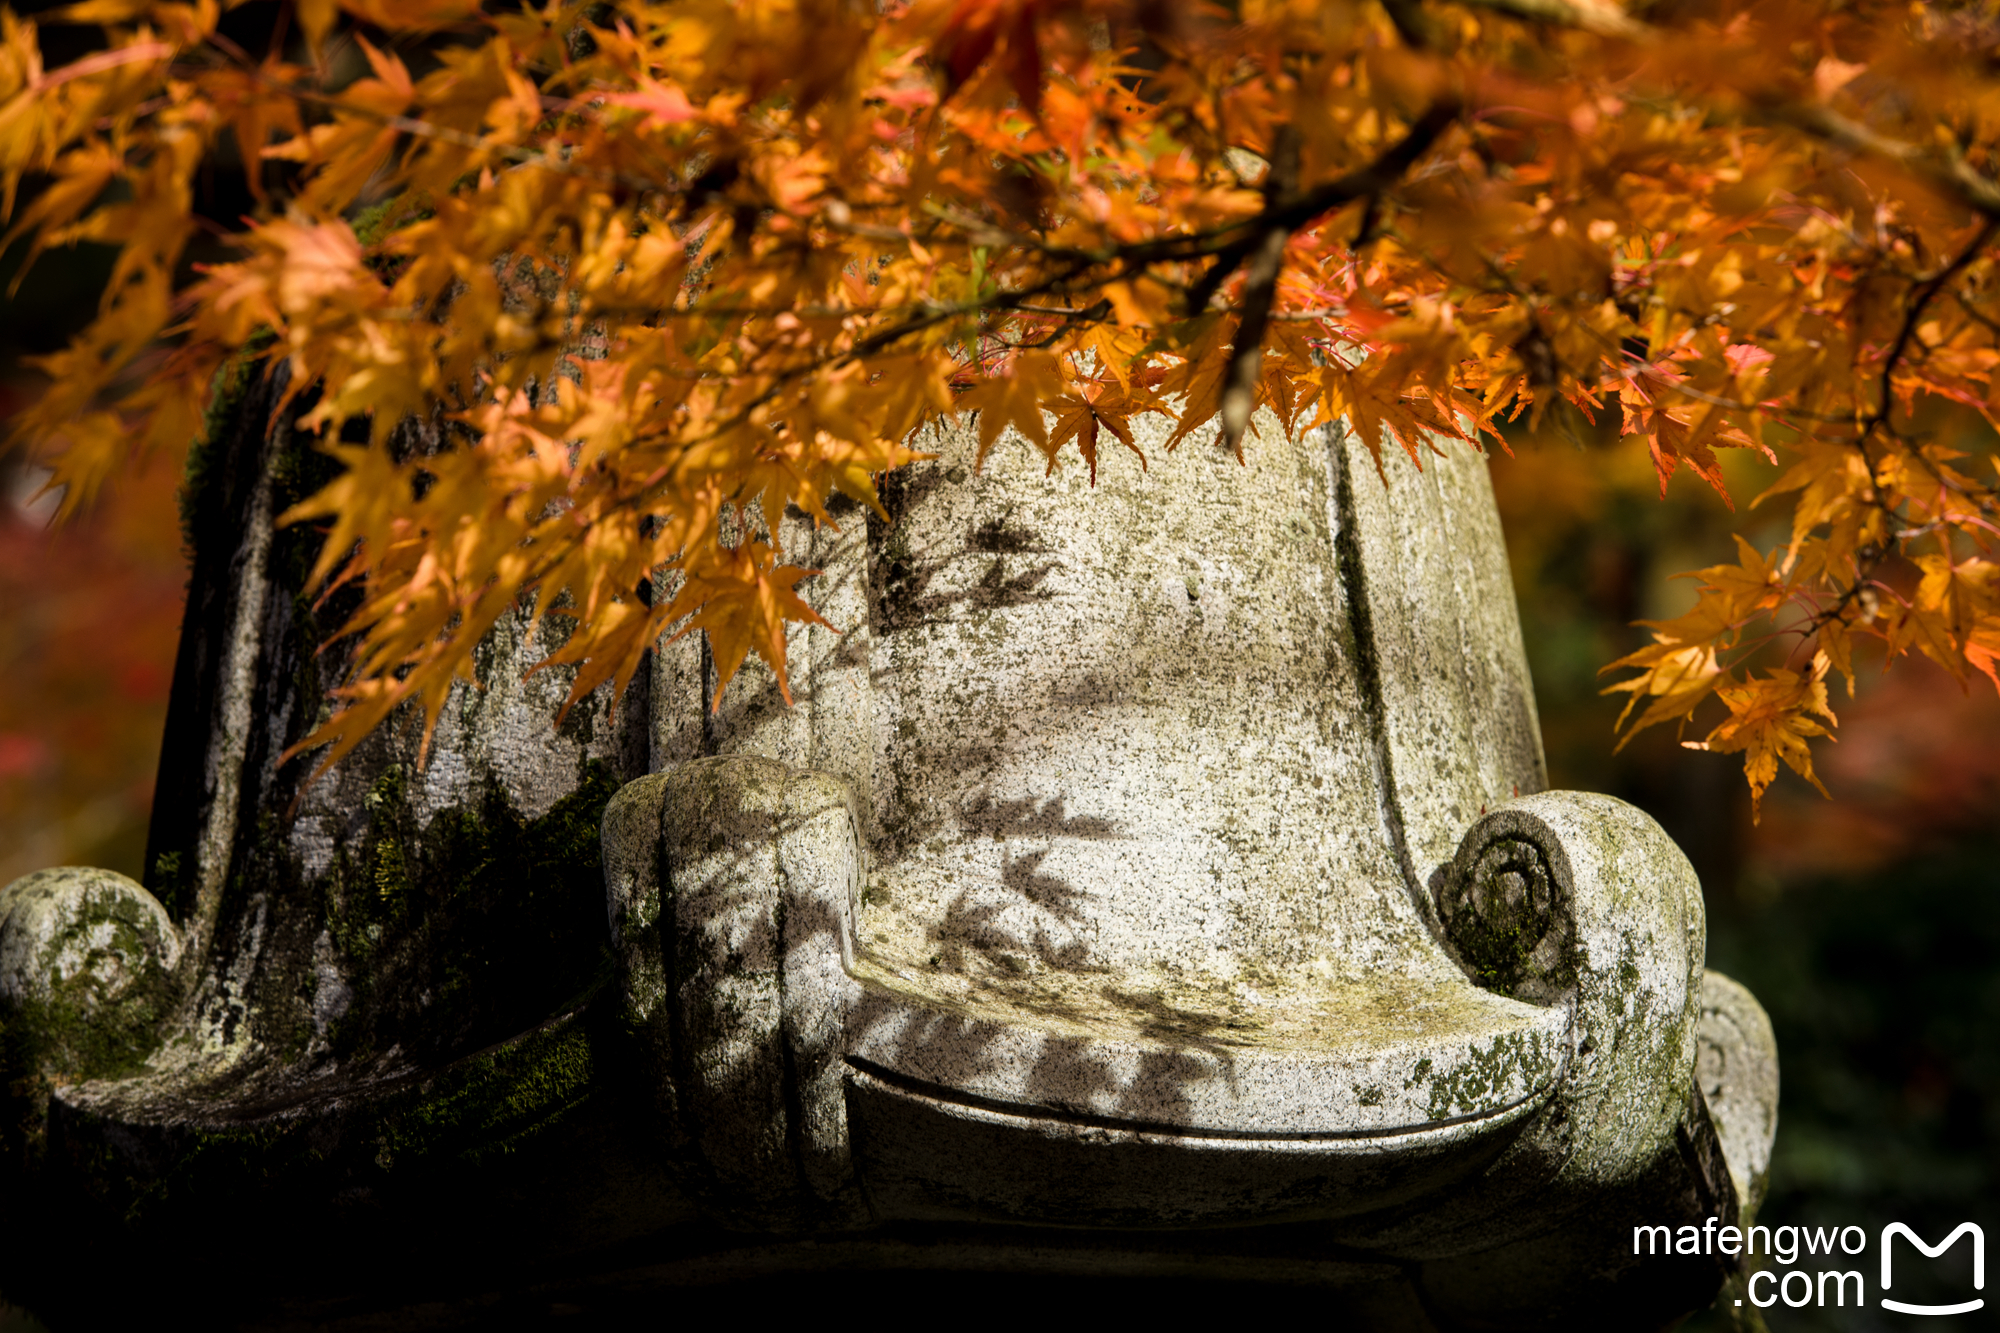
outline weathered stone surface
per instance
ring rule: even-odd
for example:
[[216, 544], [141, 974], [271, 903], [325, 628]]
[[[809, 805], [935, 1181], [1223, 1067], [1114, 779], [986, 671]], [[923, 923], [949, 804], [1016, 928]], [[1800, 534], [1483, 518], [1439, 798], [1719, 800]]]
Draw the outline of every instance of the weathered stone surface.
[[1768, 1016], [1752, 994], [1738, 982], [1711, 969], [1703, 974], [1696, 1077], [1715, 1124], [1745, 1224], [1755, 1215], [1763, 1199], [1779, 1110], [1779, 1071], [1775, 1038]]
[[623, 788], [605, 814], [609, 917], [626, 984], [626, 1019], [641, 1035], [664, 1144], [679, 1165], [683, 1188], [721, 1222], [745, 1230], [847, 1229], [869, 1218], [853, 1173], [843, 1083], [843, 1021], [858, 989], [844, 966], [864, 857], [854, 800], [845, 781], [750, 756], [701, 759]]
[[[1775, 1058], [1754, 1002], [1704, 971], [1701, 894], [1686, 860], [1648, 817], [1609, 798], [1550, 791], [1484, 461], [1461, 449], [1383, 470], [1341, 429], [1290, 440], [1267, 419], [1248, 468], [1197, 443], [1085, 477], [1006, 437], [981, 469], [970, 427], [921, 442], [941, 456], [883, 480], [887, 520], [836, 507], [839, 529], [785, 520], [787, 550], [824, 571], [810, 592], [838, 629], [792, 628], [794, 708], [754, 663], [723, 691], [698, 639], [668, 644], [622, 703], [601, 692], [550, 726], [567, 677], [539, 672], [524, 611], [481, 654], [482, 689], [454, 693], [423, 763], [415, 729], [385, 729], [314, 784], [280, 754], [326, 713], [340, 649], [321, 652], [342, 611], [302, 595], [314, 535], [257, 528], [314, 483], [316, 462], [269, 413], [272, 385], [249, 389], [242, 426], [212, 442], [195, 494], [197, 569], [163, 772], [152, 869], [154, 952], [166, 1005], [147, 1021], [144, 1062], [55, 1087], [45, 1116], [53, 1197], [98, 1198], [122, 1221], [363, 1207], [535, 1256], [651, 1241], [659, 1284], [848, 1265], [952, 1265], [1012, 1272], [1190, 1272], [1325, 1286], [1363, 1327], [1459, 1330], [1664, 1326], [1714, 1291], [1712, 1264], [1643, 1266], [1621, 1250], [1633, 1221], [1676, 1224], [1753, 1207], [1775, 1116]], [[442, 447], [412, 422], [398, 448]], [[0, 905], [0, 971], [17, 927]], [[500, 1241], [501, 1218], [539, 1241]]]
[[[657, 691], [655, 753], [745, 752], [845, 774], [869, 797], [876, 835], [863, 934], [869, 955], [920, 968], [941, 951], [953, 972], [1002, 979], [1022, 972], [1136, 964], [1178, 984], [1258, 987], [1246, 968], [1351, 978], [1394, 970], [1419, 978], [1450, 973], [1435, 952], [1403, 947], [1427, 932], [1401, 861], [1427, 876], [1481, 809], [1545, 784], [1520, 642], [1500, 555], [1483, 462], [1460, 451], [1397, 496], [1386, 495], [1367, 452], [1335, 433], [1293, 446], [1272, 425], [1250, 468], [1194, 445], [1164, 455], [1165, 426], [1141, 442], [1156, 454], [1150, 469], [1106, 465], [1094, 488], [1078, 467], [1047, 475], [1038, 454], [1010, 435], [977, 472], [971, 430], [922, 441], [943, 456], [884, 481], [894, 526], [870, 520], [865, 547], [848, 532], [810, 539], [844, 635], [805, 633], [791, 713], [769, 713], [759, 677], [730, 685], [716, 720], [702, 710], [713, 692], [674, 681]], [[1431, 588], [1380, 588], [1362, 538], [1389, 517], [1477, 553]], [[1424, 702], [1423, 717], [1399, 720], [1406, 744], [1384, 743], [1380, 692], [1392, 683]], [[1404, 815], [1447, 792], [1448, 841]], [[1079, 894], [1096, 899], [1087, 930], [1067, 913]], [[1464, 664], [1467, 623], [1479, 627], [1476, 671]], [[868, 615], [838, 613], [866, 589]], [[1402, 846], [1405, 825], [1422, 828], [1415, 851]], [[1443, 729], [1451, 738], [1420, 746], [1415, 736]]]
[[78, 866], [37, 871], [0, 889], [0, 1024], [13, 1048], [11, 1063], [51, 1081], [67, 1082], [125, 1072], [137, 1067], [158, 1044], [158, 1029], [175, 998], [171, 977], [182, 948], [179, 932], [155, 898], [132, 880], [108, 871]]
[[1483, 1177], [1422, 1209], [1393, 1210], [1342, 1232], [1350, 1243], [1423, 1261], [1421, 1283], [1429, 1304], [1451, 1328], [1478, 1329], [1661, 1327], [1712, 1296], [1725, 1271], [1712, 1257], [1641, 1259], [1630, 1251], [1632, 1225], [1739, 1217], [1721, 1146], [1693, 1073], [1706, 928], [1698, 884], [1684, 857], [1649, 816], [1609, 797], [1552, 791], [1510, 802], [1469, 829], [1453, 862], [1432, 880], [1448, 942], [1469, 973], [1564, 1009], [1572, 1016], [1565, 1076], [1546, 1106]]
[[[841, 771], [865, 803], [871, 865], [843, 954], [856, 986], [844, 1017], [848, 1132], [874, 1218], [1141, 1227], [1325, 1221], [1345, 1244], [1416, 1262], [1465, 1327], [1586, 1326], [1593, 1299], [1641, 1324], [1685, 1311], [1721, 1278], [1711, 1265], [1637, 1274], [1609, 1237], [1633, 1216], [1736, 1214], [1721, 1143], [1694, 1079], [1705, 936], [1699, 887], [1685, 858], [1645, 815], [1608, 797], [1545, 792], [1538, 734], [1483, 463], [1463, 453], [1378, 479], [1367, 455], [1338, 430], [1295, 444], [1273, 439], [1248, 470], [1191, 449], [1148, 472], [1046, 475], [1039, 457], [1003, 446], [977, 471], [970, 432], [925, 441], [942, 456], [897, 478], [884, 496], [894, 521], [856, 533], [789, 532], [849, 611], [846, 634], [795, 633], [794, 710], [771, 708], [772, 683], [751, 673], [716, 704], [712, 668], [695, 654], [663, 655], [655, 685], [654, 756], [758, 755], [773, 763], [771, 789], [811, 764]], [[674, 841], [643, 823], [606, 830], [609, 856], [635, 865]], [[627, 1002], [672, 994], [628, 965]]]
[[[579, 1015], [607, 974], [598, 827], [609, 796], [646, 766], [642, 691], [620, 707], [602, 690], [552, 725], [572, 678], [565, 668], [528, 675], [561, 622], [550, 618], [530, 640], [527, 610], [504, 620], [480, 654], [481, 686], [455, 688], [420, 763], [421, 728], [401, 718], [311, 783], [316, 757], [281, 759], [327, 712], [346, 657], [333, 638], [349, 604], [316, 600], [304, 585], [320, 536], [306, 526], [272, 530], [272, 516], [310, 492], [334, 467], [290, 430], [291, 409], [265, 430], [283, 378], [251, 383], [194, 454], [187, 501], [196, 561], [164, 748], [147, 877], [175, 925], [135, 1059], [70, 1077], [29, 1119], [50, 1146], [47, 1170], [116, 1213], [183, 1209], [248, 1188], [287, 1198], [362, 1197], [445, 1162], [501, 1152], [569, 1117], [588, 1098], [593, 1064]], [[411, 423], [397, 447], [415, 451], [440, 447], [435, 434]]]
[[1692, 1083], [1706, 922], [1698, 882], [1686, 858], [1652, 819], [1624, 802], [1596, 794], [1553, 792], [1520, 799], [1483, 820], [1467, 834], [1456, 863], [1467, 871], [1486, 859], [1484, 849], [1499, 841], [1525, 841], [1543, 851], [1568, 919], [1562, 931], [1573, 971], [1572, 1052], [1562, 1092], [1570, 1123], [1565, 1178], [1612, 1186], [1645, 1168], [1682, 1125]]

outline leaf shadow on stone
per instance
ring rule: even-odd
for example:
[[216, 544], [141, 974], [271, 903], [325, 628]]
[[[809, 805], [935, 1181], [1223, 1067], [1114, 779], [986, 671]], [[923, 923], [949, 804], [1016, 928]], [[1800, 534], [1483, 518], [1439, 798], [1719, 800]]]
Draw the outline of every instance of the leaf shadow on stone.
[[[869, 518], [868, 561], [870, 624], [881, 635], [947, 622], [958, 608], [989, 612], [1051, 600], [1056, 594], [1042, 585], [1062, 564], [1054, 558], [1028, 561], [1023, 569], [1018, 556], [1051, 556], [1054, 550], [1032, 529], [1011, 525], [1008, 514], [969, 527], [957, 549], [911, 548], [905, 529], [896, 520], [917, 507], [946, 480], [943, 474], [931, 469], [892, 484], [902, 473], [884, 479], [882, 498], [893, 519], [887, 523], [875, 516]], [[935, 586], [966, 563], [984, 561], [987, 566], [976, 582], [952, 591], [942, 591]]]

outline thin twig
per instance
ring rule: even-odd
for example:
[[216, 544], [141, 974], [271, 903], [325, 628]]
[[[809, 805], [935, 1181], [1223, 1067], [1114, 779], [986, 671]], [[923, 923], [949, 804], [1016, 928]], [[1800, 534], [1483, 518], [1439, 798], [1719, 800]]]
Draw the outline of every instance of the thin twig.
[[1891, 378], [1929, 304], [1944, 286], [1965, 269], [1989, 243], [2000, 224], [2000, 214], [1990, 215], [1971, 242], [1948, 264], [1912, 289], [1912, 298], [1880, 372], [1878, 405], [1873, 417], [1863, 424], [1864, 429], [1878, 422], [1886, 422], [1891, 408], [1892, 389]]

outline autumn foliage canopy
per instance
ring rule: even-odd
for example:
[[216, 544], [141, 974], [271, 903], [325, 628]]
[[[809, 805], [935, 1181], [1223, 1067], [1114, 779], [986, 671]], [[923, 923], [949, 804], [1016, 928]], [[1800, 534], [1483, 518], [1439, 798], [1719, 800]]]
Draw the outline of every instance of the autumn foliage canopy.
[[[775, 537], [787, 505], [824, 520], [835, 492], [873, 504], [875, 476], [910, 461], [925, 423], [974, 412], [988, 447], [1011, 426], [1060, 466], [1140, 466], [1132, 419], [1169, 413], [1174, 447], [1233, 448], [1255, 467], [1260, 408], [1296, 431], [1344, 419], [1390, 468], [1443, 448], [1504, 447], [1506, 429], [1598, 422], [1648, 444], [1662, 481], [1686, 467], [1728, 498], [1717, 450], [1755, 448], [1783, 465], [1769, 502], [1792, 506], [1790, 542], [1699, 572], [1699, 602], [1621, 663], [1628, 730], [1687, 719], [1713, 695], [1720, 720], [1697, 746], [1742, 754], [1759, 795], [1784, 761], [1810, 778], [1808, 742], [1832, 724], [1827, 674], [1915, 652], [2000, 685], [1993, 422], [2000, 411], [2000, 7], [1869, 0], [1666, 0], [1640, 11], [1597, 0], [887, 0], [612, 0], [544, 6], [455, 0], [282, 0], [274, 5], [85, 0], [40, 21], [96, 31], [84, 54], [47, 68], [37, 25], [0, 11], [0, 174], [11, 243], [114, 246], [117, 258], [95, 323], [42, 366], [49, 388], [14, 424], [78, 506], [138, 451], [185, 448], [230, 357], [279, 361], [345, 473], [283, 518], [326, 527], [318, 580], [362, 588], [341, 708], [301, 746], [339, 755], [408, 700], [434, 717], [484, 634], [523, 598], [574, 623], [552, 660], [580, 663], [575, 691], [626, 680], [662, 632], [704, 629], [724, 680], [754, 650], [784, 679], [785, 622], [815, 618]], [[224, 229], [195, 208], [198, 177], [219, 161], [242, 165], [258, 206]], [[449, 447], [417, 455], [395, 441], [411, 416], [442, 422]], [[230, 35], [263, 9], [254, 47]]]

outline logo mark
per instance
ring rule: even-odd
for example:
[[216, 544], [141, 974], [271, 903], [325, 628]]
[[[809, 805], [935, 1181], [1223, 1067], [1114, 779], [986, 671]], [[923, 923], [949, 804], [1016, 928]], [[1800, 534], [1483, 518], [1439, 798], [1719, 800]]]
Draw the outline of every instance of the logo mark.
[[[1963, 1236], [1971, 1234], [1973, 1249], [1973, 1285], [1976, 1290], [1984, 1289], [1984, 1237], [1982, 1227], [1972, 1222], [1963, 1223], [1943, 1241], [1934, 1246], [1928, 1244], [1904, 1223], [1894, 1222], [1884, 1227], [1880, 1239], [1881, 1261], [1881, 1286], [1885, 1292], [1891, 1288], [1892, 1266], [1891, 1239], [1900, 1234], [1927, 1257], [1936, 1258], [1944, 1254]], [[1901, 1302], [1884, 1297], [1880, 1301], [1881, 1307], [1901, 1313], [1931, 1316], [1943, 1316], [1973, 1312], [1983, 1308], [1983, 1297], [1952, 1305], [1924, 1305]]]

